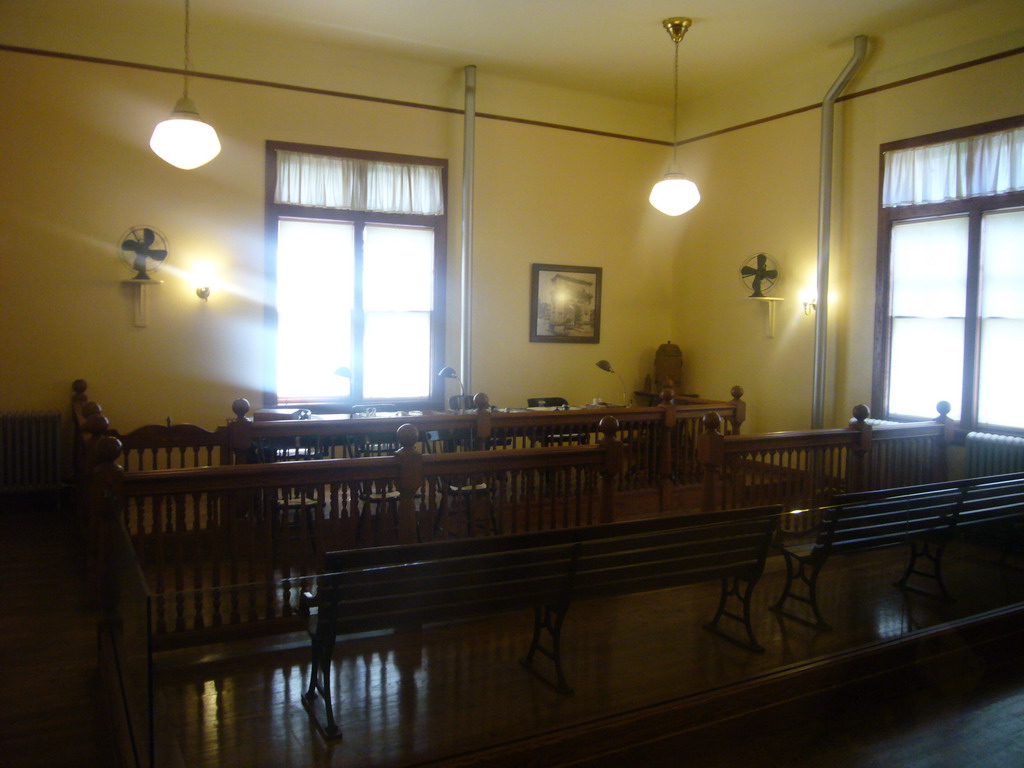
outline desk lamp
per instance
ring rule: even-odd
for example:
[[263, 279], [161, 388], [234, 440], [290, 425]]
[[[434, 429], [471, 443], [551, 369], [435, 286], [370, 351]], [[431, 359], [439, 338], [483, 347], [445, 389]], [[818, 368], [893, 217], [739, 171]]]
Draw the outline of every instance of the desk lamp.
[[623, 400], [623, 406], [627, 408], [629, 403], [626, 396], [626, 388], [623, 380], [620, 374], [615, 371], [609, 361], [605, 360], [600, 360], [595, 364], [600, 369], [610, 373], [614, 373], [618, 376], [622, 388]]

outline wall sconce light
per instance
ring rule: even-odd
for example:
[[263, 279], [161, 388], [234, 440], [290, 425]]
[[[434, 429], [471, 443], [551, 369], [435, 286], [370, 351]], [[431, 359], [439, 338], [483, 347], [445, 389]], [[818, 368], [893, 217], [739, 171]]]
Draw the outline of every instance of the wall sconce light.
[[804, 315], [810, 315], [812, 311], [816, 311], [817, 305], [817, 294], [811, 289], [806, 289], [800, 292], [800, 300], [803, 306]]
[[608, 360], [599, 360], [594, 364], [600, 369], [610, 373], [614, 373], [619, 378], [623, 396], [623, 406], [628, 408], [629, 404], [626, 395], [626, 388], [621, 375], [616, 372]]
[[199, 298], [205, 302], [208, 301], [211, 291], [209, 286], [196, 287], [196, 294]]

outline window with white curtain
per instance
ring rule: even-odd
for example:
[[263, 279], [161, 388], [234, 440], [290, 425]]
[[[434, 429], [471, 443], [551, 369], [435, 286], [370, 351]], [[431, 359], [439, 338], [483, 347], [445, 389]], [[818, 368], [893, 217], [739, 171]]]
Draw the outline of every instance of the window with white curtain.
[[425, 407], [442, 398], [435, 372], [443, 367], [446, 161], [268, 142], [267, 217], [270, 350], [266, 399], [267, 405], [326, 406], [361, 403], [389, 403], [404, 408]]
[[1024, 120], [1023, 116], [882, 146], [882, 202], [880, 221], [876, 355], [873, 389], [873, 411], [889, 418], [934, 419], [939, 400], [950, 402], [950, 416], [967, 429], [1024, 430], [1024, 404], [1015, 386], [1024, 378]]

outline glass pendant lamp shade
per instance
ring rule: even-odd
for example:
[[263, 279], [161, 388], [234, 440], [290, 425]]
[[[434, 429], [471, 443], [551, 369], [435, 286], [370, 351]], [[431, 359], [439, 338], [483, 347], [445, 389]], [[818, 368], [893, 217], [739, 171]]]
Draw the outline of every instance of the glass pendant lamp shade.
[[687, 179], [680, 173], [676, 173], [669, 171], [662, 180], [655, 184], [649, 196], [650, 203], [659, 211], [670, 216], [678, 216], [690, 210], [698, 204], [701, 198], [699, 191], [695, 183]]
[[156, 126], [150, 140], [150, 148], [163, 160], [181, 169], [188, 170], [200, 167], [211, 160], [219, 154], [221, 147], [216, 131], [212, 126], [202, 121], [194, 104], [188, 96], [183, 96], [177, 103], [170, 116]]
[[701, 198], [696, 184], [688, 179], [680, 172], [676, 161], [678, 146], [678, 120], [679, 44], [692, 24], [692, 20], [684, 17], [674, 17], [663, 20], [662, 25], [669, 34], [674, 44], [674, 57], [673, 124], [673, 161], [663, 179], [655, 184], [649, 196], [649, 201], [654, 208], [668, 216], [678, 216], [690, 210], [698, 204]]

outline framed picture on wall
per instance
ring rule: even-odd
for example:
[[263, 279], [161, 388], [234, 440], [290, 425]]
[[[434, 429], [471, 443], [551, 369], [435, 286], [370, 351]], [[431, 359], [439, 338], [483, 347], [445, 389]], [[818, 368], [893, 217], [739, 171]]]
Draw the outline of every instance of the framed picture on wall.
[[587, 267], [545, 264], [532, 264], [530, 334], [530, 342], [579, 343], [598, 343], [600, 339], [600, 318], [602, 269], [598, 267]]

